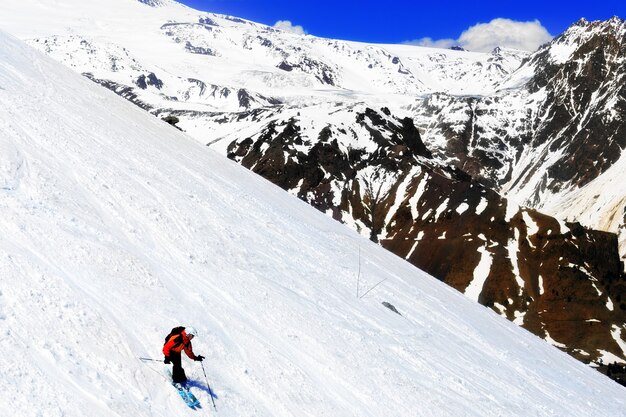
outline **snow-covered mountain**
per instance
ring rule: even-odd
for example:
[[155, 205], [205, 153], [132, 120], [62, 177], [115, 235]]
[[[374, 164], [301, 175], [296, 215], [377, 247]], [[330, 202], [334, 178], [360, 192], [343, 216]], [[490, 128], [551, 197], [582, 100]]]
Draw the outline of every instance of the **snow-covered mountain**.
[[[431, 277], [236, 164], [11, 37], [0, 33], [0, 189], [0, 327], [2, 331], [0, 365], [0, 414], [27, 416], [148, 416], [197, 415], [198, 411], [188, 410], [162, 374], [159, 362], [140, 363], [138, 357], [158, 358], [164, 334], [176, 324], [192, 324], [200, 330], [193, 349], [208, 357], [204, 363], [220, 416], [291, 416], [295, 415], [410, 416], [624, 416], [624, 388]], [[185, 362], [194, 390], [206, 409], [211, 407], [204, 374], [197, 364]]]
[[617, 17], [605, 22], [589, 22], [583, 19], [573, 25], [565, 32], [530, 56], [521, 67], [500, 84], [496, 93], [478, 97], [461, 97], [449, 94], [438, 94], [416, 102], [412, 107], [417, 125], [423, 128], [424, 139], [438, 154], [522, 204], [565, 218], [579, 221], [590, 227], [619, 234], [622, 255], [626, 255], [626, 183], [620, 179], [626, 170], [626, 124], [623, 117], [626, 97], [626, 73], [624, 69], [624, 55], [626, 51], [626, 22]]
[[[195, 11], [175, 2], [161, 2], [161, 7], [150, 7], [136, 0], [113, 0], [109, 2], [66, 0], [53, 8], [34, 0], [26, 0], [18, 4], [2, 4], [0, 23], [5, 30], [18, 36], [82, 73], [91, 73], [95, 77], [135, 88], [138, 95], [156, 107], [218, 111], [263, 107], [267, 103], [239, 102], [235, 93], [241, 89], [299, 105], [314, 102], [371, 100], [378, 96], [380, 102], [389, 102], [388, 95], [396, 96], [393, 101], [406, 101], [416, 95], [438, 91], [460, 94], [480, 94], [493, 90], [496, 84], [518, 67], [525, 52], [497, 50], [490, 54], [416, 47], [405, 45], [373, 45], [319, 38], [307, 35], [297, 35], [237, 18]], [[161, 81], [151, 84], [142, 82], [151, 75]], [[221, 94], [221, 89], [228, 89], [229, 93]]]
[[52, 6], [38, 0], [0, 3], [0, 26], [80, 73], [160, 117], [174, 116], [178, 126], [197, 139], [258, 173], [439, 278], [586, 362], [626, 361], [622, 332], [626, 318], [624, 272], [614, 235], [606, 232], [620, 233], [622, 254], [626, 253], [625, 201], [623, 141], [621, 130], [623, 21], [580, 22], [533, 54], [499, 49], [487, 54], [399, 45], [373, 45], [298, 35], [234, 17], [198, 12], [172, 1], [111, 0], [107, 2], [63, 0]]

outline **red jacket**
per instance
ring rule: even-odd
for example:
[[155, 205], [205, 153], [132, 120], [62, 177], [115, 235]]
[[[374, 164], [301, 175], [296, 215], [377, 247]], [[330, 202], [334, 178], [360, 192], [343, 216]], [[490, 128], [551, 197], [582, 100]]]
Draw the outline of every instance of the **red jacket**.
[[192, 344], [184, 330], [182, 333], [173, 336], [167, 341], [163, 347], [163, 353], [167, 358], [173, 352], [181, 354], [180, 353], [183, 349], [189, 358], [195, 360], [196, 356], [193, 352]]

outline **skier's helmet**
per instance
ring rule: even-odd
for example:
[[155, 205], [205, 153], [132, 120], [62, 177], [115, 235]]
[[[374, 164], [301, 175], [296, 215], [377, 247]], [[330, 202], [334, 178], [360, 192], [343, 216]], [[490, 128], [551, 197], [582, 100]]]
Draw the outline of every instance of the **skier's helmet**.
[[185, 330], [186, 335], [188, 336], [192, 336], [196, 337], [197, 336], [197, 332], [195, 328], [193, 327], [186, 327]]

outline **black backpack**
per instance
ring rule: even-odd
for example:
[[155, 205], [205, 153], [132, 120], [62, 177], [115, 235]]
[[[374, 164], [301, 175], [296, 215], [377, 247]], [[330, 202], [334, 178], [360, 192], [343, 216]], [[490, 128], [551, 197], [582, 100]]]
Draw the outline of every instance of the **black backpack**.
[[166, 337], [165, 339], [165, 343], [167, 343], [170, 339], [173, 336], [181, 334], [184, 331], [185, 327], [183, 326], [176, 326], [178, 327], [174, 327]]

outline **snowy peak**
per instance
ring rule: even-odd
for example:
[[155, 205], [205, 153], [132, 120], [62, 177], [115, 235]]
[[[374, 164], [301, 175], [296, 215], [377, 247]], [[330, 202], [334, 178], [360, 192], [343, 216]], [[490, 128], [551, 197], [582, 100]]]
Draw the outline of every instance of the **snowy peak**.
[[619, 18], [615, 17], [607, 21], [599, 21], [589, 22], [584, 19], [571, 26], [568, 30], [545, 45], [530, 58], [530, 62], [537, 61], [543, 61], [543, 66], [552, 65], [556, 66], [566, 64], [573, 65], [579, 62], [585, 63], [591, 61], [597, 66], [603, 63], [608, 64], [620, 59], [619, 52], [623, 47], [626, 34], [626, 22]]
[[[528, 170], [524, 177], [516, 179], [517, 185], [534, 191], [531, 199], [541, 200], [546, 191], [555, 194], [571, 188], [579, 189], [605, 173], [623, 158], [623, 152], [626, 147], [626, 124], [624, 118], [626, 106], [626, 24], [622, 19], [614, 18], [605, 22], [592, 22], [580, 21], [532, 56], [526, 66], [533, 68], [534, 75], [527, 85], [538, 112], [531, 118], [532, 128], [532, 147], [538, 149], [547, 145], [553, 154], [548, 165], [542, 165], [542, 169]], [[547, 170], [547, 177], [540, 177], [539, 172]], [[547, 156], [538, 164], [545, 164]], [[559, 157], [554, 158], [554, 153], [560, 153]]]

